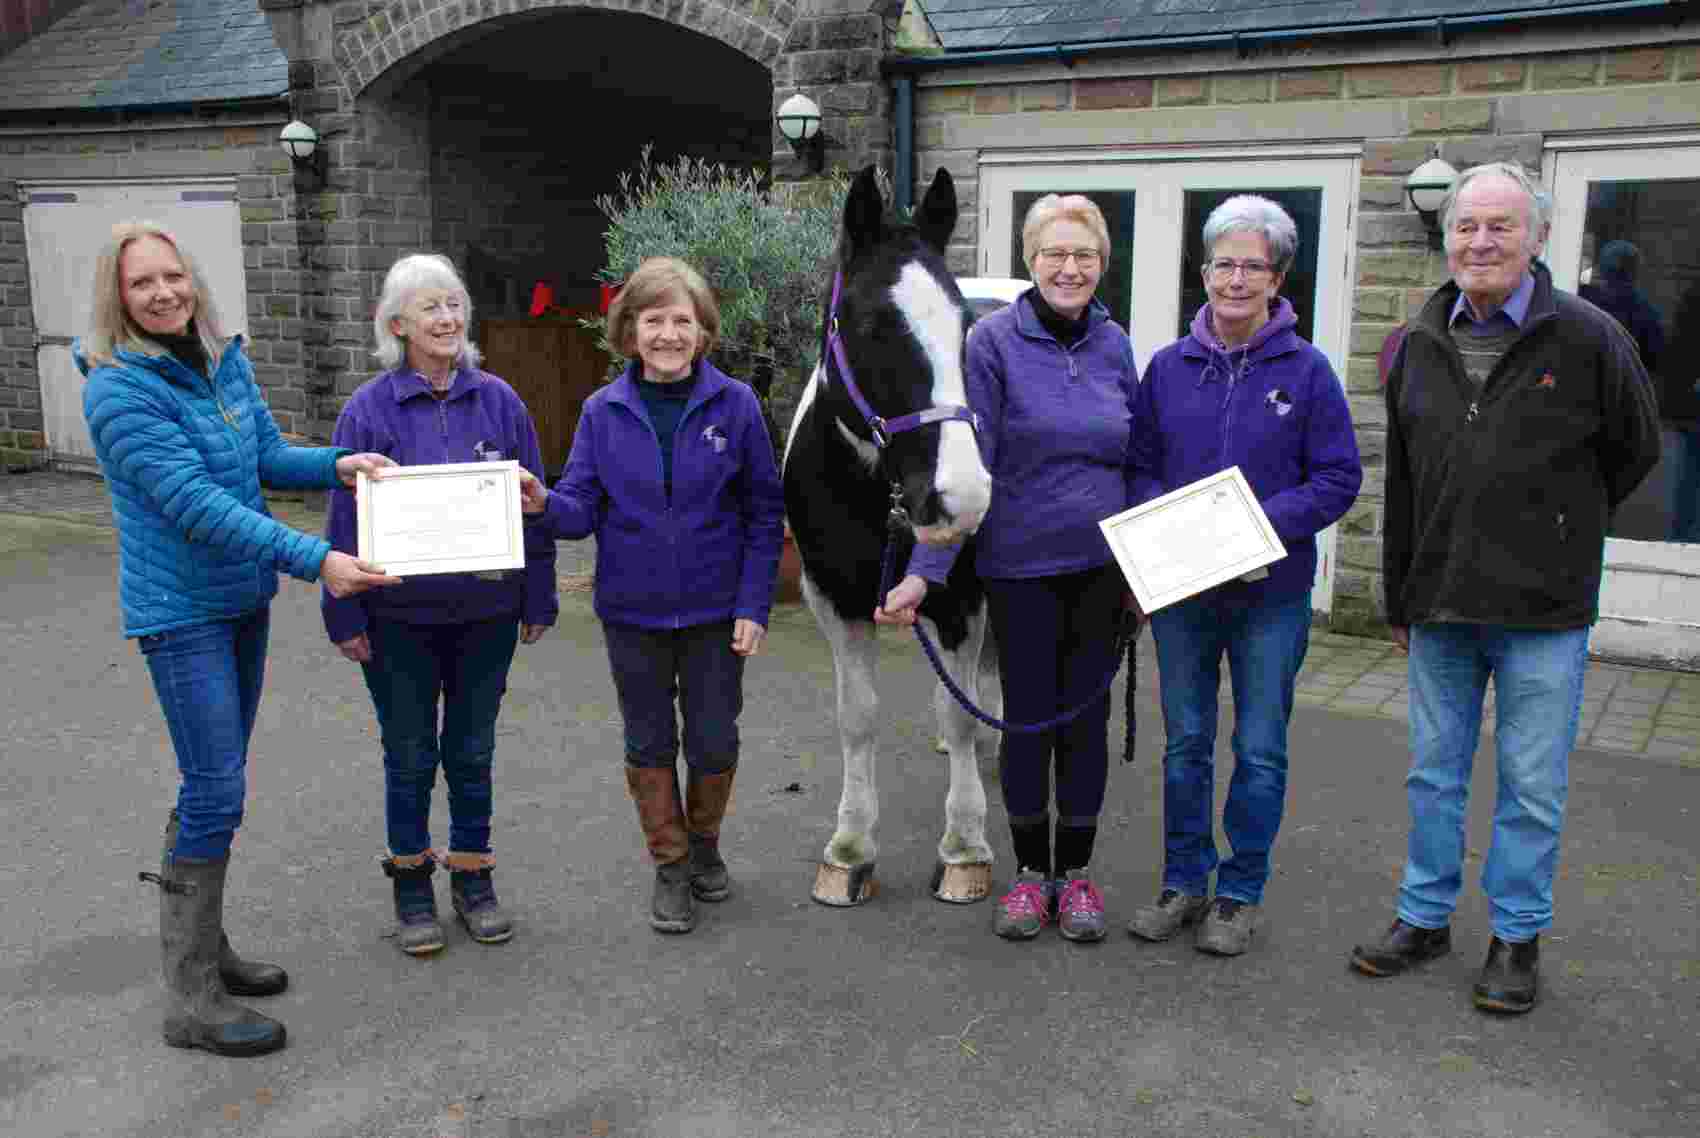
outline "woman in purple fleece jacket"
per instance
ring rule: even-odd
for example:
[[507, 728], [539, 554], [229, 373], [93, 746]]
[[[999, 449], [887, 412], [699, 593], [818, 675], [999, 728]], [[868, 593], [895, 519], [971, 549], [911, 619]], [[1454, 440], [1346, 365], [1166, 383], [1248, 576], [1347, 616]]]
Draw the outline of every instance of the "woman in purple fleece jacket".
[[[585, 402], [565, 472], [553, 492], [529, 482], [523, 492], [531, 530], [564, 539], [597, 538], [594, 605], [601, 619], [625, 730], [625, 775], [656, 871], [649, 920], [659, 933], [689, 933], [696, 921], [695, 900], [726, 900], [732, 885], [718, 845], [739, 758], [744, 662], [763, 645], [782, 540], [783, 498], [769, 433], [755, 392], [707, 362], [720, 326], [718, 305], [700, 274], [681, 260], [658, 257], [645, 260], [628, 280], [608, 313], [608, 339], [631, 361], [624, 373]], [[681, 721], [688, 778], [682, 795], [676, 771]]]
[[[1132, 405], [1139, 382], [1131, 342], [1094, 295], [1111, 251], [1103, 213], [1087, 197], [1052, 195], [1036, 200], [1023, 223], [1023, 252], [1035, 285], [1009, 306], [975, 323], [966, 350], [968, 397], [981, 422], [980, 445], [995, 484], [992, 503], [976, 539], [976, 569], [986, 585], [1001, 674], [1005, 717], [1014, 722], [1041, 722], [1088, 701], [1118, 666], [1116, 634], [1130, 595], [1097, 522], [1126, 508]], [[996, 910], [994, 932], [1008, 940], [1032, 939], [1054, 918], [1063, 937], [1080, 943], [1103, 939], [1106, 926], [1102, 897], [1088, 873], [1107, 781], [1109, 694], [1071, 722], [1045, 734], [1005, 734], [999, 772], [1018, 872]], [[880, 623], [911, 622], [929, 581], [944, 582], [955, 551], [919, 546], [906, 575], [875, 617]], [[1054, 856], [1051, 811], [1054, 781], [1056, 812]]]
[[[545, 536], [528, 532], [523, 570], [418, 576], [382, 592], [340, 599], [326, 592], [321, 606], [328, 635], [346, 658], [360, 664], [378, 716], [384, 753], [388, 855], [382, 866], [392, 880], [400, 949], [414, 956], [434, 953], [444, 946], [431, 879], [440, 857], [431, 847], [428, 814], [439, 765], [447, 785], [450, 821], [448, 854], [453, 909], [472, 937], [481, 943], [506, 942], [514, 931], [493, 890], [490, 833], [496, 721], [517, 642], [535, 643], [556, 620], [555, 547]], [[335, 444], [383, 454], [406, 466], [514, 459], [538, 478], [544, 473], [536, 431], [524, 401], [501, 379], [477, 369], [478, 351], [465, 337], [472, 307], [463, 282], [446, 257], [413, 254], [396, 262], [387, 275], [374, 320], [376, 354], [387, 370], [361, 387], [346, 404], [334, 429]], [[357, 543], [355, 495], [345, 489], [331, 495], [327, 536], [336, 549], [353, 550]]]
[[[1196, 948], [1225, 957], [1245, 952], [1254, 931], [1283, 810], [1287, 770], [1287, 732], [1296, 679], [1308, 645], [1317, 533], [1341, 517], [1355, 499], [1363, 476], [1345, 394], [1325, 355], [1296, 335], [1294, 309], [1277, 294], [1297, 251], [1297, 226], [1279, 205], [1262, 197], [1241, 194], [1225, 201], [1205, 220], [1203, 274], [1207, 297], [1187, 336], [1159, 351], [1150, 363], [1136, 401], [1131, 502], [1137, 505], [1224, 469], [1238, 465], [1288, 552], [1285, 558], [1246, 579], [1229, 582], [1152, 613], [1165, 725], [1165, 861], [1160, 896], [1135, 914], [1128, 931], [1144, 940], [1164, 940], [1199, 920]], [[1222, 819], [1233, 856], [1220, 860], [1213, 838], [1213, 777], [1221, 659], [1226, 653], [1233, 689], [1235, 766]], [[1217, 874], [1214, 902], [1208, 885], [1212, 871]]]

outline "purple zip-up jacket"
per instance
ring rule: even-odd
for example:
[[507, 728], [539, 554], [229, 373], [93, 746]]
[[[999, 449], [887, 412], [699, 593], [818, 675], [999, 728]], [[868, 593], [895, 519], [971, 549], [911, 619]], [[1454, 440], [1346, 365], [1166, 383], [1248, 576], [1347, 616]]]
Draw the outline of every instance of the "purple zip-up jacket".
[[597, 539], [594, 602], [598, 616], [606, 622], [667, 629], [745, 618], [767, 625], [783, 533], [783, 494], [767, 427], [755, 392], [703, 360], [698, 362], [694, 388], [674, 438], [671, 501], [664, 485], [659, 440], [635, 383], [637, 363], [585, 402], [565, 471], [531, 528], [554, 538], [580, 539], [594, 533]]
[[[540, 479], [545, 474], [534, 424], [523, 401], [503, 380], [480, 370], [459, 367], [446, 400], [438, 401], [418, 372], [404, 366], [363, 383], [345, 406], [334, 429], [335, 444], [360, 452], [378, 452], [405, 466], [515, 459]], [[526, 624], [552, 626], [558, 614], [555, 543], [527, 530], [525, 568], [492, 574], [434, 574], [409, 578], [402, 584], [339, 599], [323, 591], [321, 606], [327, 633], [338, 644], [366, 631], [372, 616], [413, 624], [439, 624], [477, 621], [511, 615]], [[326, 534], [334, 548], [353, 554], [357, 548], [355, 492], [345, 488], [330, 494]]]
[[[1042, 326], [1029, 300], [1031, 288], [1011, 304], [974, 323], [967, 345], [965, 378], [969, 403], [980, 419], [979, 443], [984, 464], [993, 477], [992, 502], [976, 538], [976, 570], [985, 578], [1035, 578], [1095, 568], [1114, 559], [1097, 521], [1128, 508], [1128, 464], [1133, 401], [1140, 382], [1131, 342], [1098, 300], [1090, 302], [1087, 333], [1067, 349]], [[936, 583], [945, 581], [960, 546], [917, 546], [907, 571]]]
[[1228, 351], [1217, 346], [1205, 305], [1196, 315], [1189, 335], [1161, 349], [1151, 360], [1136, 400], [1130, 505], [1140, 504], [1214, 473], [1238, 465], [1289, 554], [1269, 567], [1268, 577], [1253, 582], [1231, 581], [1212, 590], [1252, 601], [1293, 599], [1312, 588], [1317, 560], [1315, 534], [1340, 518], [1355, 500], [1363, 478], [1359, 455], [1345, 393], [1324, 353], [1295, 334], [1296, 316], [1283, 297], [1268, 321], [1244, 347]]

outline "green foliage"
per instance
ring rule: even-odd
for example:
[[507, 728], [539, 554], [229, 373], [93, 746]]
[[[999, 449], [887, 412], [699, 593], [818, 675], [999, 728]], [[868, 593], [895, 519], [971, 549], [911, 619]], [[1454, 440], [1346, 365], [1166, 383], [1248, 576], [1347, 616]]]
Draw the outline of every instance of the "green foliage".
[[[772, 422], [785, 424], [816, 359], [824, 288], [833, 255], [849, 179], [839, 171], [813, 183], [764, 187], [756, 173], [688, 157], [657, 165], [646, 147], [636, 168], [620, 175], [618, 192], [599, 197], [596, 204], [610, 222], [605, 236], [607, 260], [598, 277], [612, 284], [624, 280], [649, 256], [670, 256], [684, 260], [703, 273], [721, 306], [721, 342], [711, 356], [722, 370], [751, 384], [764, 398]], [[606, 321], [586, 321], [603, 335], [602, 348], [618, 358], [605, 337]]]

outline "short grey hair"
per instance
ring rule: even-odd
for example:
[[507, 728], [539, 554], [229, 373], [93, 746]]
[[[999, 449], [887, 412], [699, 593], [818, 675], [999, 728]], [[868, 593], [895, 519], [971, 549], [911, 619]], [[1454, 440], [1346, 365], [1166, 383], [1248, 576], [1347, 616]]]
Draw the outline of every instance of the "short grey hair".
[[1203, 245], [1206, 262], [1213, 257], [1216, 243], [1230, 232], [1245, 231], [1256, 233], [1264, 238], [1277, 275], [1284, 274], [1290, 269], [1298, 248], [1297, 226], [1291, 216], [1277, 203], [1260, 195], [1244, 194], [1228, 198], [1210, 213], [1203, 228]]
[[1525, 194], [1529, 202], [1530, 240], [1538, 246], [1540, 238], [1550, 221], [1551, 213], [1550, 199], [1538, 180], [1519, 164], [1512, 162], [1492, 162], [1471, 167], [1457, 175], [1442, 204], [1441, 213], [1443, 228], [1447, 231], [1451, 230], [1457, 202], [1464, 188], [1475, 179], [1486, 176], [1502, 176], [1514, 182]]
[[[472, 302], [464, 282], [448, 258], [438, 254], [411, 254], [402, 257], [391, 268], [386, 276], [373, 319], [374, 344], [373, 354], [387, 371], [399, 367], [406, 357], [406, 344], [390, 327], [414, 294], [423, 289], [438, 288], [457, 294], [462, 301], [466, 327], [470, 329], [472, 318]], [[466, 337], [458, 364], [470, 368], [478, 367], [482, 355], [470, 339]]]

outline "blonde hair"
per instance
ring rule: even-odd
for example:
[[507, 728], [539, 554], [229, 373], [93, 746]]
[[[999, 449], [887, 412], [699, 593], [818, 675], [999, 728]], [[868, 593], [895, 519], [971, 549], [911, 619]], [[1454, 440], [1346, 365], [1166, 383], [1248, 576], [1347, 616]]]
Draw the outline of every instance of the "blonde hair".
[[1073, 221], [1085, 227], [1093, 234], [1103, 264], [1109, 264], [1111, 246], [1107, 224], [1099, 207], [1083, 194], [1060, 195], [1053, 193], [1039, 198], [1028, 210], [1022, 227], [1023, 260], [1030, 274], [1039, 250], [1039, 243], [1043, 230], [1057, 220]]
[[457, 365], [476, 369], [480, 364], [481, 352], [465, 332], [470, 330], [473, 314], [471, 298], [462, 279], [448, 258], [439, 254], [409, 254], [396, 261], [387, 273], [373, 319], [374, 343], [373, 354], [387, 371], [398, 368], [407, 354], [404, 340], [393, 331], [392, 324], [415, 293], [426, 288], [439, 288], [456, 294], [462, 302], [464, 319], [463, 346]]
[[94, 274], [91, 325], [85, 348], [87, 357], [95, 365], [111, 365], [119, 348], [151, 356], [170, 353], [131, 318], [125, 306], [120, 272], [122, 255], [130, 244], [145, 238], [156, 238], [171, 246], [192, 283], [195, 301], [194, 328], [215, 368], [225, 341], [223, 325], [204, 277], [193, 257], [184, 249], [173, 234], [158, 223], [146, 220], [126, 220], [115, 225], [97, 260]]
[[666, 303], [681, 293], [692, 306], [703, 335], [695, 358], [700, 360], [717, 345], [721, 324], [720, 310], [712, 292], [701, 274], [684, 261], [669, 257], [652, 257], [643, 261], [622, 287], [607, 313], [607, 338], [610, 345], [628, 360], [636, 356], [636, 326], [639, 313]]

